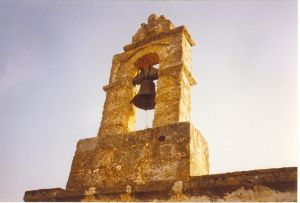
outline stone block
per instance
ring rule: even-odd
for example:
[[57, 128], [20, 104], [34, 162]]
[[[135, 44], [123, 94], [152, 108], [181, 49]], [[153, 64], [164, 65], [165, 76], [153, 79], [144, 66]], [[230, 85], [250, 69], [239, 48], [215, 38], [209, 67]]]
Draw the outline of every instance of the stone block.
[[73, 161], [69, 179], [67, 185], [67, 190], [78, 192], [84, 194], [89, 191], [89, 188], [95, 187], [96, 191], [106, 188], [113, 188], [122, 185], [144, 185], [150, 182], [157, 181], [188, 180], [192, 175], [204, 175], [208, 174], [208, 150], [206, 142], [199, 132], [190, 123], [186, 122], [161, 127], [121, 134], [114, 134], [79, 141]]

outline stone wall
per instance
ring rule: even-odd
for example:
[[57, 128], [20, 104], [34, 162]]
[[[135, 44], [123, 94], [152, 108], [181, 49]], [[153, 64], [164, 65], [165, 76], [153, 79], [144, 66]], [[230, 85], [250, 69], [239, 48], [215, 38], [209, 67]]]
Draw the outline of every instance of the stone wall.
[[191, 179], [183, 181], [163, 181], [151, 182], [145, 185], [133, 185], [130, 187], [120, 187], [118, 191], [104, 190], [97, 192], [91, 189], [89, 194], [80, 194], [64, 190], [59, 188], [30, 191], [25, 192], [24, 201], [113, 201], [198, 201], [196, 202], [205, 201], [221, 201], [240, 202], [244, 201], [259, 202], [297, 202], [297, 168], [281, 168], [279, 169], [269, 169], [230, 173], [193, 177]]
[[150, 182], [161, 181], [187, 180], [194, 175], [206, 175], [209, 173], [208, 154], [208, 148], [205, 140], [198, 131], [190, 123], [186, 122], [164, 126], [157, 128], [149, 129], [123, 134], [113, 134], [109, 137], [84, 139], [79, 141], [73, 161], [69, 178], [66, 189], [84, 194], [88, 193], [92, 190], [98, 191], [107, 190], [116, 191], [127, 186], [136, 185], [144, 185]]

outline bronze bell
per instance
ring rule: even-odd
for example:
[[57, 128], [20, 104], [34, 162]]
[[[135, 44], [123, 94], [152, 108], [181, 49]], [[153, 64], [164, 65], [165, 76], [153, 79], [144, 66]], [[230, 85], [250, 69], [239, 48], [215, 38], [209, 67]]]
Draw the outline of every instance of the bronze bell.
[[141, 109], [148, 110], [154, 109], [155, 105], [155, 94], [156, 96], [155, 89], [155, 85], [153, 81], [151, 80], [142, 80], [141, 82], [140, 89], [137, 95], [136, 94], [132, 100], [132, 103], [137, 107]]
[[134, 86], [138, 84], [140, 84], [140, 89], [137, 95], [135, 95], [131, 102], [137, 107], [141, 109], [148, 110], [154, 109], [155, 105], [155, 98], [156, 94], [155, 89], [155, 85], [153, 81], [154, 80], [158, 79], [158, 70], [150, 65], [148, 68], [140, 69], [138, 73], [133, 79], [132, 83]]

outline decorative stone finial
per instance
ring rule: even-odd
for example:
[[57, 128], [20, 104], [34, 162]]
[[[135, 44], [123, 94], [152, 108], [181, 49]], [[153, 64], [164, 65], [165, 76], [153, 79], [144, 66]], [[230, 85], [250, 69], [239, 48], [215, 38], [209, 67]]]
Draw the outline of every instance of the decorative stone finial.
[[132, 38], [132, 43], [136, 43], [140, 41], [154, 36], [160, 33], [168, 31], [175, 28], [173, 27], [175, 27], [170, 20], [167, 19], [162, 15], [159, 16], [155, 14], [151, 14], [148, 19], [148, 24], [143, 23], [142, 22], [141, 27], [137, 32]]

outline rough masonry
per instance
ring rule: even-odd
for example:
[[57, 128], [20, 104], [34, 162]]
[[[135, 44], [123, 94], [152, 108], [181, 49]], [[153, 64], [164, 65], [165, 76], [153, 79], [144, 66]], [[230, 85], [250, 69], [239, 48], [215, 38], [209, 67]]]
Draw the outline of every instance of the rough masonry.
[[207, 143], [201, 135], [199, 131], [192, 126], [189, 122], [184, 122], [151, 129], [142, 130], [124, 134], [112, 134], [111, 137], [99, 137], [86, 139], [79, 141], [74, 158], [69, 178], [66, 189], [84, 194], [89, 193], [90, 188], [94, 188], [95, 192], [109, 189], [112, 191], [118, 191], [132, 185], [145, 185], [150, 182], [161, 181], [165, 181], [188, 180], [192, 174], [192, 176], [208, 174], [209, 167], [207, 149]]
[[206, 201], [214, 202], [219, 201], [240, 202], [244, 201], [249, 202], [297, 202], [297, 168], [291, 168], [269, 169], [249, 171], [210, 175], [190, 177], [191, 179], [184, 181], [160, 181], [150, 182], [146, 185], [133, 185], [129, 187], [120, 187], [119, 190], [110, 190], [109, 188], [97, 192], [92, 188], [89, 194], [84, 195], [79, 193], [67, 191], [60, 188], [36, 190], [25, 192], [24, 201], [140, 201], [170, 201], [175, 202], [179, 201], [208, 202]]

